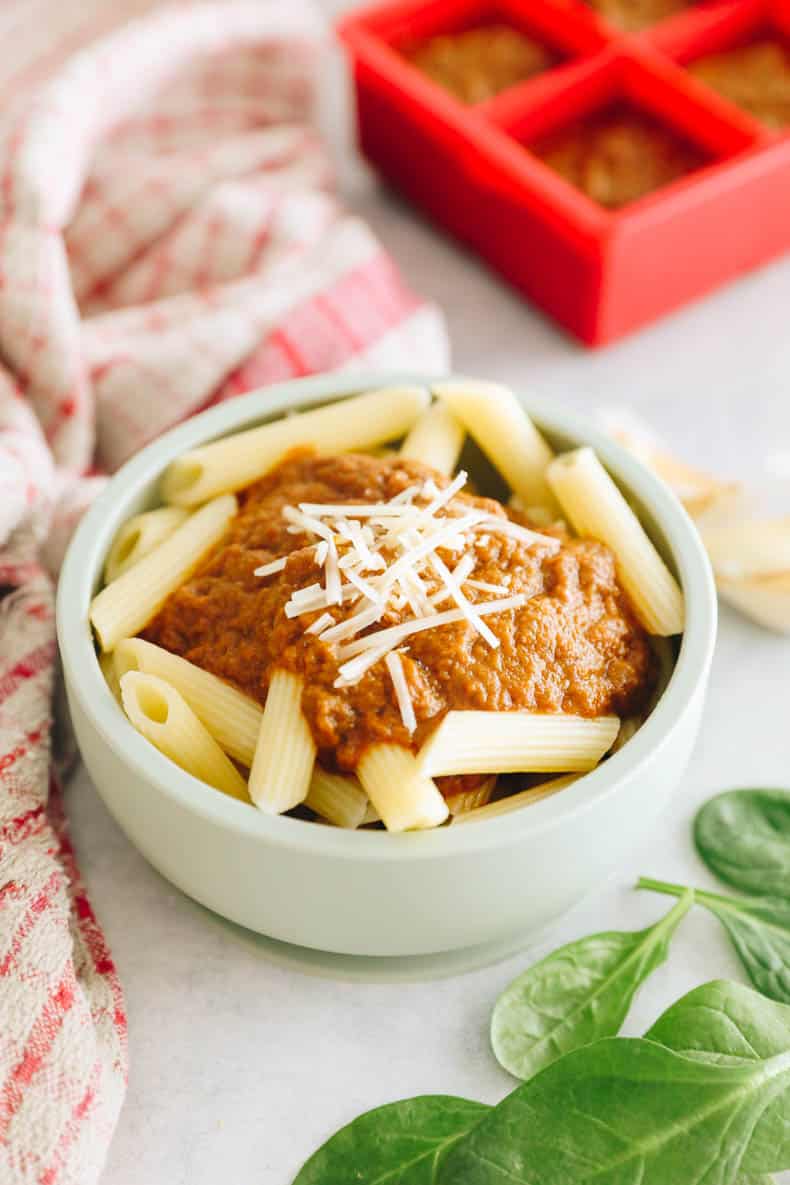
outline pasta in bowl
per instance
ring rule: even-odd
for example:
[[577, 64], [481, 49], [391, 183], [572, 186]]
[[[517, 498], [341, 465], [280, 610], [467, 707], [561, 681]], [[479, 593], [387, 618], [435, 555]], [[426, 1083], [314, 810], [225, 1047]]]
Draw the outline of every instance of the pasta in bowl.
[[[414, 954], [476, 944], [541, 925], [580, 896], [663, 803], [693, 743], [716, 628], [708, 566], [683, 512], [648, 474], [621, 475], [614, 447], [539, 409], [533, 418], [510, 390], [461, 378], [426, 384], [409, 379], [366, 384], [314, 379], [237, 400], [179, 429], [131, 462], [113, 481], [128, 493], [90, 511], [103, 527], [101, 549], [92, 548], [91, 585], [78, 591], [113, 698], [87, 702], [70, 670], [66, 583], [84, 576], [73, 565], [90, 523], [81, 528], [63, 574], [60, 623], [70, 700], [86, 760], [112, 810], [154, 863], [193, 896], [237, 921], [291, 942], [350, 953]], [[198, 845], [228, 868], [225, 879], [202, 873], [182, 848], [185, 817]], [[274, 909], [270, 891], [294, 883], [318, 888], [321, 900]], [[633, 779], [654, 764], [663, 747], [665, 781], [647, 800]], [[136, 786], [136, 803], [105, 782], [108, 764]], [[581, 837], [596, 815], [609, 821], [596, 851]], [[456, 897], [471, 861], [476, 896], [459, 911]], [[613, 802], [630, 784], [635, 800], [613, 812]], [[260, 422], [268, 412], [307, 406], [297, 414]], [[173, 829], [169, 845], [160, 829], [163, 815]]]

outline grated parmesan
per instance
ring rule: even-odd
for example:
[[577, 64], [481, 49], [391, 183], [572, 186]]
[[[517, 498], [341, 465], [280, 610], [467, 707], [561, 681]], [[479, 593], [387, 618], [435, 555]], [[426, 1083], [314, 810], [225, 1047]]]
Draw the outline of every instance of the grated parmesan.
[[481, 618], [479, 614], [464, 595], [460, 587], [438, 555], [431, 555], [430, 561], [448, 592], [464, 616], [478, 633], [484, 638], [493, 649], [499, 648], [500, 642], [497, 637]]
[[413, 703], [406, 678], [401, 657], [397, 652], [393, 651], [386, 655], [385, 663], [390, 675], [395, 693], [396, 699], [404, 726], [411, 735], [416, 731], [417, 723]]
[[[339, 656], [341, 660], [353, 657], [369, 648], [385, 646], [389, 649], [395, 649], [400, 643], [413, 634], [448, 624], [453, 624], [464, 620], [465, 614], [459, 609], [454, 609], [401, 623], [362, 638], [341, 649]], [[503, 612], [522, 607], [528, 598], [523, 594], [518, 594], [501, 600], [477, 604], [476, 609], [480, 616]]]
[[319, 634], [329, 626], [334, 625], [334, 619], [330, 613], [324, 612], [304, 631], [309, 634]]
[[[339, 642], [337, 688], [357, 683], [371, 667], [384, 658], [390, 675], [404, 726], [412, 733], [417, 725], [399, 648], [413, 634], [466, 620], [491, 648], [499, 647], [499, 639], [482, 618], [521, 607], [528, 600], [525, 594], [510, 595], [508, 586], [469, 579], [476, 566], [475, 541], [488, 541], [491, 532], [508, 535], [527, 545], [540, 544], [559, 549], [560, 541], [479, 509], [452, 502], [468, 480], [463, 470], [441, 491], [432, 478], [406, 489], [388, 501], [362, 504], [304, 503], [282, 509], [288, 532], [314, 535], [316, 565], [324, 570], [324, 583], [315, 583], [293, 591], [284, 611], [289, 619], [318, 611], [320, 616], [305, 630], [331, 645]], [[388, 608], [400, 613], [408, 607], [413, 617], [386, 628], [376, 628]], [[288, 556], [257, 568], [256, 575], [265, 576], [284, 570]], [[463, 586], [499, 597], [491, 601], [469, 601]], [[329, 606], [348, 604], [352, 613], [339, 621], [326, 611]], [[440, 549], [445, 553], [463, 553], [451, 569], [437, 553]], [[437, 612], [437, 606], [451, 600], [455, 607]], [[417, 496], [428, 501], [424, 506], [416, 503]]]
[[265, 577], [283, 571], [286, 565], [288, 557], [286, 556], [267, 563], [254, 570], [253, 575], [260, 577]]

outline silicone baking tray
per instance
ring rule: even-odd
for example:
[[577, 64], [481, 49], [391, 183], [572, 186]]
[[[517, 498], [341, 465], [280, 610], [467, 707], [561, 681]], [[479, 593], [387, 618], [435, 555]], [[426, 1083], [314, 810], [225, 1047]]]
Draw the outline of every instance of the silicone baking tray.
[[[790, 248], [790, 130], [775, 132], [698, 81], [685, 67], [694, 59], [764, 37], [790, 42], [790, 0], [708, 0], [633, 35], [617, 30], [578, 0], [400, 0], [356, 11], [339, 24], [354, 65], [360, 148], [378, 170], [442, 227], [475, 250], [513, 284], [580, 339], [592, 346], [612, 341]], [[629, 106], [665, 124], [698, 149], [705, 163], [680, 179], [617, 210], [606, 210], [542, 162], [529, 148], [543, 136], [614, 104]], [[403, 49], [435, 35], [495, 22], [524, 29], [555, 52], [557, 66], [480, 104], [465, 105], [407, 61]]]

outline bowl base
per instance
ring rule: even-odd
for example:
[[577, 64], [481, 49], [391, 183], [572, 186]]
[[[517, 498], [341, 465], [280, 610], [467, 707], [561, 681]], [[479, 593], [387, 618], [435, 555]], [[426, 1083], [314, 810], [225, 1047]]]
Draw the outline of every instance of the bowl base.
[[287, 943], [246, 928], [193, 901], [195, 908], [242, 943], [252, 948], [277, 965], [316, 977], [349, 982], [390, 983], [418, 982], [448, 978], [467, 973], [504, 961], [538, 943], [543, 935], [533, 928], [513, 936], [474, 946], [427, 955], [405, 956], [367, 956], [333, 953]]

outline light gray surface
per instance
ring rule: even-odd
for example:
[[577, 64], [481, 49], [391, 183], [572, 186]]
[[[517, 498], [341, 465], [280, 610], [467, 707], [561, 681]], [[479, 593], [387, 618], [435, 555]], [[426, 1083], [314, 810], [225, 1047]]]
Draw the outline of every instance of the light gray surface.
[[[92, 897], [104, 925], [125, 986], [130, 1024], [131, 1073], [128, 1096], [106, 1170], [104, 1185], [287, 1185], [302, 1160], [334, 1129], [365, 1108], [406, 1095], [437, 1091], [496, 1101], [512, 1085], [487, 1050], [487, 1023], [496, 993], [528, 962], [562, 942], [599, 928], [643, 926], [671, 904], [629, 889], [638, 872], [669, 879], [709, 882], [691, 850], [688, 825], [697, 805], [718, 789], [738, 785], [790, 785], [790, 746], [787, 716], [790, 641], [779, 640], [724, 610], [705, 723], [695, 758], [676, 798], [676, 809], [600, 895], [558, 926], [544, 946], [493, 968], [438, 982], [395, 985], [322, 980], [282, 966], [249, 938], [213, 919], [162, 881], [133, 850], [107, 815], [85, 775], [78, 775], [69, 792], [75, 842]], [[434, 234], [395, 200], [373, 190], [357, 194], [356, 204], [384, 239], [414, 285], [446, 309], [457, 368], [529, 387], [579, 409], [624, 403], [645, 417], [688, 459], [731, 474], [756, 474], [768, 449], [790, 448], [790, 335], [790, 261], [780, 263], [612, 349], [590, 354], [571, 343], [470, 258]], [[629, 1016], [628, 1033], [644, 1029], [669, 1001], [704, 979], [741, 973], [713, 919], [692, 914], [677, 937], [670, 963], [653, 977]]]

